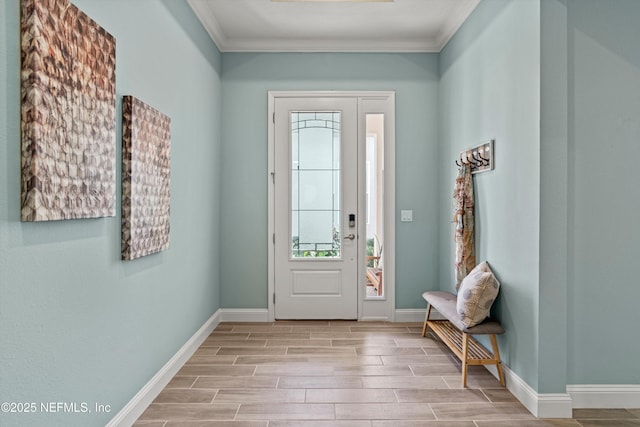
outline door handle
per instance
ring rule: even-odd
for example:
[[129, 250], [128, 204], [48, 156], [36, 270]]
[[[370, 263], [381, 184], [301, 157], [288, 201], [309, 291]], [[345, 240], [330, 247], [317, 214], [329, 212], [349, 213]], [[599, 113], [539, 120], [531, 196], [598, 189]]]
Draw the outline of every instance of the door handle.
[[344, 237], [344, 239], [354, 240], [356, 236], [354, 236], [356, 235], [352, 233]]

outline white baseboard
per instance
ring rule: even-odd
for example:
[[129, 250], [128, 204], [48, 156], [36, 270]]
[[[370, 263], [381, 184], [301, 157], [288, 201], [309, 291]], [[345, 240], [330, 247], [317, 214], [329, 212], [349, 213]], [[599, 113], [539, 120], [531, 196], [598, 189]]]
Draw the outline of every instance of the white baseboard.
[[[221, 321], [228, 322], [269, 322], [269, 314], [267, 309], [220, 309]], [[399, 309], [395, 311], [395, 322], [424, 322], [425, 311], [424, 309]], [[359, 319], [363, 321], [388, 321], [388, 317], [374, 316], [369, 316]]]
[[[541, 418], [572, 418], [572, 409], [609, 409], [640, 408], [640, 385], [623, 385], [619, 384], [605, 385], [566, 385], [566, 393], [537, 393], [523, 380], [508, 368], [503, 366], [507, 389], [535, 416]], [[485, 367], [497, 378], [498, 376], [496, 366], [489, 365]]]
[[220, 309], [219, 311], [221, 314], [221, 321], [228, 322], [269, 322], [269, 316], [268, 309]]
[[[395, 322], [401, 322], [405, 323], [410, 322], [414, 322], [423, 323], [425, 319], [426, 313], [426, 308], [424, 309], [396, 309], [395, 314]], [[430, 319], [435, 320], [445, 320], [446, 318], [440, 314], [437, 310], [433, 309], [430, 316]]]
[[391, 320], [387, 317], [383, 316], [367, 316], [359, 319], [357, 320], [364, 322], [388, 322]]
[[145, 410], [170, 381], [173, 377], [217, 326], [221, 320], [220, 310], [217, 310], [205, 323], [178, 351], [151, 379], [109, 422], [105, 427], [118, 427], [131, 426]]
[[[555, 394], [548, 393], [542, 394], [535, 391], [523, 380], [516, 374], [507, 367], [503, 365], [503, 370], [507, 389], [535, 416], [539, 418], [572, 418], [572, 399], [570, 395], [561, 393]], [[498, 379], [497, 368], [493, 365], [487, 365], [486, 368]]]
[[573, 400], [573, 408], [640, 408], [640, 385], [620, 385], [614, 384], [612, 385], [567, 385], [567, 391], [571, 396]]
[[426, 312], [426, 308], [424, 309], [395, 309], [395, 322], [407, 323], [410, 322], [418, 322], [422, 323], [424, 320]]
[[[230, 322], [269, 322], [269, 315], [267, 309], [220, 309], [221, 317], [221, 321]], [[413, 322], [417, 322], [422, 323], [424, 320], [426, 309], [395, 309], [395, 322], [400, 322], [404, 323]], [[360, 319], [363, 321], [388, 321], [388, 317], [381, 317], [370, 316]], [[437, 318], [437, 313], [434, 313], [434, 318]]]

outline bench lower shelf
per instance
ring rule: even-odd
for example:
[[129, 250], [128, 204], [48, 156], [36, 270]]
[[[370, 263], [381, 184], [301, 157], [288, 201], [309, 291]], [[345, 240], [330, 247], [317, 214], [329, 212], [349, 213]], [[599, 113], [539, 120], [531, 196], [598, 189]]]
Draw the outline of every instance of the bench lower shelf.
[[463, 387], [467, 387], [467, 367], [470, 365], [496, 365], [498, 372], [501, 385], [505, 387], [505, 383], [498, 346], [495, 334], [489, 335], [492, 344], [493, 354], [467, 333], [462, 332], [448, 320], [427, 320], [426, 324], [452, 351], [462, 361], [462, 383]]

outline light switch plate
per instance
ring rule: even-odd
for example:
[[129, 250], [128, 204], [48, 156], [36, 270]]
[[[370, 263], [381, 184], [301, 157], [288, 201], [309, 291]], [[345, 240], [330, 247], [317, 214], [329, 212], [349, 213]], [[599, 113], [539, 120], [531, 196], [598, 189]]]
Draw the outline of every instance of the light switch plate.
[[411, 210], [401, 210], [401, 222], [411, 222], [413, 221], [412, 214], [413, 216], [413, 211]]

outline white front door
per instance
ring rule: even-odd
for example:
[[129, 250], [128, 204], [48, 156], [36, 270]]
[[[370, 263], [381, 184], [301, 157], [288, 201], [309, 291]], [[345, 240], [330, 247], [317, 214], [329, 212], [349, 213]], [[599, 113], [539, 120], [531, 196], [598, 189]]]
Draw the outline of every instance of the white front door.
[[322, 98], [280, 97], [275, 99], [273, 124], [275, 145], [274, 156], [274, 284], [275, 319], [356, 319], [358, 315], [358, 230], [360, 226], [358, 211], [358, 98]]

